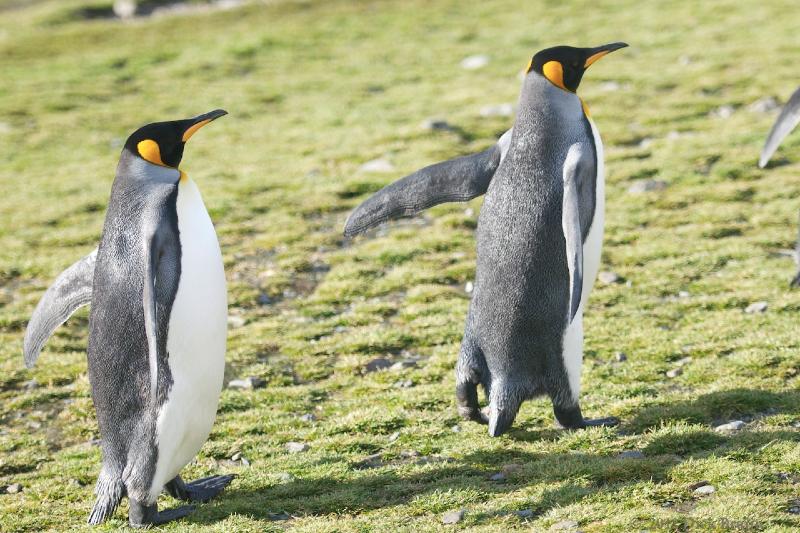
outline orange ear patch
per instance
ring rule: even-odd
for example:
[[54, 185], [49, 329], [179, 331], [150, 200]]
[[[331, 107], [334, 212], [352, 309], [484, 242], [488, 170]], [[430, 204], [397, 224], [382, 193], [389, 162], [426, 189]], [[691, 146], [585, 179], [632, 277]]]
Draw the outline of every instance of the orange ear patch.
[[161, 158], [159, 145], [153, 140], [147, 139], [139, 142], [137, 145], [137, 150], [142, 158], [149, 162], [162, 166], [168, 166], [163, 163]]
[[563, 90], [567, 90], [563, 81], [563, 67], [561, 63], [557, 61], [548, 61], [543, 65], [542, 70], [544, 76], [552, 83]]

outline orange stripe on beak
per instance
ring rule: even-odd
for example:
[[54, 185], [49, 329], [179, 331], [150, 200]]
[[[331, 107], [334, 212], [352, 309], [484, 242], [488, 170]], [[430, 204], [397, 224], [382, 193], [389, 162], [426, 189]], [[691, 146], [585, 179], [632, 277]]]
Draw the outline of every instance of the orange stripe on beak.
[[609, 52], [610, 51], [606, 50], [604, 51], [598, 52], [587, 58], [584, 65], [584, 69], [588, 68], [590, 66], [598, 60], [609, 53]]
[[185, 142], [189, 140], [195, 132], [210, 122], [211, 122], [211, 119], [207, 119], [199, 122], [193, 125], [185, 131], [182, 137], [182, 141]]

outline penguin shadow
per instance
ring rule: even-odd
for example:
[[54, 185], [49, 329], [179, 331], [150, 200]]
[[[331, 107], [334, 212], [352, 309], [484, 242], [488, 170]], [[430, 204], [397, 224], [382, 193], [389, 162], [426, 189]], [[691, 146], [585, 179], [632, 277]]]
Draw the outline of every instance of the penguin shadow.
[[763, 169], [766, 170], [780, 167], [789, 165], [793, 162], [786, 157], [777, 157], [770, 159]]
[[[568, 506], [589, 497], [615, 497], [625, 487], [644, 482], [667, 482], [672, 469], [688, 459], [756, 450], [782, 442], [800, 442], [800, 433], [789, 428], [769, 431], [743, 431], [731, 434], [717, 433], [712, 426], [735, 418], [751, 422], [768, 413], [800, 417], [800, 391], [774, 392], [745, 389], [711, 392], [684, 402], [661, 403], [644, 408], [618, 430], [623, 433], [649, 433], [668, 421], [693, 423], [686, 430], [648, 435], [643, 457], [621, 457], [618, 451], [599, 453], [577, 450], [554, 453], [535, 453], [516, 450], [488, 449], [452, 459], [429, 463], [432, 467], [409, 473], [401, 460], [367, 466], [362, 463], [351, 463], [347, 475], [323, 477], [298, 477], [286, 482], [242, 477], [216, 501], [216, 505], [204, 507], [186, 520], [195, 523], [213, 523], [235, 514], [266, 522], [290, 521], [295, 517], [336, 515], [347, 509], [365, 512], [412, 503], [428, 514], [446, 511], [426, 502], [437, 501], [437, 494], [452, 492], [479, 492], [497, 494], [513, 492], [532, 484], [543, 484], [546, 488], [516, 509], [505, 506], [497, 509], [470, 513], [471, 524], [488, 523], [499, 516], [514, 515], [520, 520], [534, 520], [556, 507]], [[532, 420], [529, 426], [522, 424], [502, 437], [517, 440], [560, 440], [566, 435], [565, 430], [541, 427], [541, 421]], [[673, 502], [666, 500], [653, 503], [671, 506]], [[326, 462], [342, 463], [337, 456]]]

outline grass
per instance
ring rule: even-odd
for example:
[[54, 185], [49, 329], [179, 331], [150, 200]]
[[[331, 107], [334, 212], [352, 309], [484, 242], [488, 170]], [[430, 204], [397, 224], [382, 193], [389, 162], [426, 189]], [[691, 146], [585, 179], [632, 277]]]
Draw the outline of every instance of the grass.
[[[100, 460], [85, 360], [87, 313], [82, 311], [56, 333], [33, 370], [24, 369], [21, 350], [25, 325], [40, 295], [59, 272], [93, 248], [98, 240], [118, 153], [125, 136], [145, 122], [190, 116], [221, 106], [231, 113], [192, 139], [182, 166], [200, 185], [220, 236], [229, 284], [230, 314], [241, 318], [229, 332], [228, 377], [262, 376], [268, 385], [256, 391], [224, 389], [214, 431], [184, 478], [232, 471], [239, 476], [222, 497], [164, 530], [255, 531], [397, 531], [545, 529], [565, 519], [576, 520], [582, 531], [791, 531], [800, 527], [800, 492], [799, 293], [787, 288], [795, 266], [776, 251], [793, 247], [800, 194], [800, 134], [789, 137], [768, 170], [756, 169], [758, 151], [776, 115], [752, 111], [749, 104], [769, 95], [783, 102], [798, 84], [796, 38], [799, 16], [793, 2], [663, 2], [658, 6], [630, 0], [578, 3], [438, 0], [315, 2], [285, 0], [129, 22], [80, 19], [84, 8], [111, 2], [1, 0], [0, 10], [0, 325], [0, 486], [21, 483], [22, 493], [0, 495], [0, 531], [83, 529]], [[456, 418], [453, 369], [469, 298], [463, 289], [475, 272], [474, 228], [481, 202], [437, 207], [416, 220], [395, 223], [364, 238], [344, 241], [340, 232], [348, 211], [384, 184], [429, 163], [482, 149], [510, 126], [511, 117], [481, 117], [480, 107], [517, 100], [520, 70], [536, 50], [555, 44], [594, 45], [619, 39], [633, 45], [592, 67], [580, 89], [606, 142], [608, 208], [603, 266], [624, 281], [595, 287], [587, 313], [583, 408], [587, 416], [614, 415], [623, 419], [620, 428], [565, 432], [554, 429], [548, 400], [527, 401], [510, 434], [490, 440], [484, 428]], [[364, 364], [376, 358], [420, 358], [416, 367], [364, 374]], [[458, 67], [462, 58], [479, 52], [492, 57], [487, 67], [469, 72]], [[397, 167], [392, 173], [364, 173], [360, 164], [384, 156]], [[662, 179], [666, 189], [638, 194], [627, 191], [637, 179]], [[737, 418], [749, 423], [741, 433], [719, 434], [712, 426]], [[427, 118], [446, 118], [455, 131], [428, 131], [420, 125]], [[688, 486], [704, 479], [717, 488], [711, 496], [697, 497]], [[443, 512], [468, 511], [455, 527], [440, 524]], [[126, 504], [101, 531], [124, 526]], [[743, 313], [755, 300], [769, 303], [764, 314]], [[308, 452], [290, 454], [286, 442], [308, 442]], [[618, 458], [624, 450], [640, 450], [644, 458]], [[714, 112], [724, 104], [734, 107], [728, 119]], [[664, 374], [681, 364], [683, 373], [672, 379]], [[239, 451], [251, 464], [229, 460]], [[165, 494], [160, 507], [177, 505]], [[505, 481], [488, 479], [503, 470]]]

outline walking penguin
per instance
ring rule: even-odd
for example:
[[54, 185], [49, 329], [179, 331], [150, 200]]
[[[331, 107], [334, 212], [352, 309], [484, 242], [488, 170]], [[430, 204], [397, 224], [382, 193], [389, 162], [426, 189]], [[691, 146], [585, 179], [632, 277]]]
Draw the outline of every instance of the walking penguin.
[[[480, 153], [429, 166], [383, 188], [355, 209], [345, 225], [345, 236], [353, 236], [388, 219], [413, 214], [438, 203], [467, 200], [486, 193], [478, 220], [476, 277], [456, 370], [456, 398], [460, 416], [487, 424], [490, 436], [499, 436], [511, 426], [523, 400], [547, 393], [552, 400], [556, 419], [565, 428], [617, 424], [616, 418], [584, 420], [579, 404], [583, 340], [583, 312], [599, 268], [604, 222], [603, 145], [586, 106], [575, 93], [585, 72], [597, 59], [628, 45], [618, 42], [592, 48], [558, 46], [535, 53], [525, 73], [515, 124], [495, 145]], [[479, 409], [477, 384], [483, 385], [489, 401], [488, 410]]]
[[125, 142], [117, 169], [99, 248], [62, 273], [41, 299], [27, 328], [24, 344], [25, 363], [32, 367], [45, 341], [78, 307], [90, 303], [88, 358], [88, 370], [101, 438], [102, 465], [95, 489], [97, 499], [87, 522], [97, 525], [111, 516], [125, 494], [129, 499], [129, 524], [139, 527], [163, 523], [185, 516], [194, 509], [189, 505], [158, 513], [156, 501], [163, 489], [185, 501], [207, 501], [224, 489], [233, 476], [215, 476], [184, 484], [178, 472], [193, 459], [209, 435], [215, 417], [223, 380], [227, 327], [227, 295], [223, 263], [216, 233], [197, 186], [179, 167], [186, 142], [200, 128], [227, 113], [221, 109], [189, 119], [148, 124], [135, 131]]

